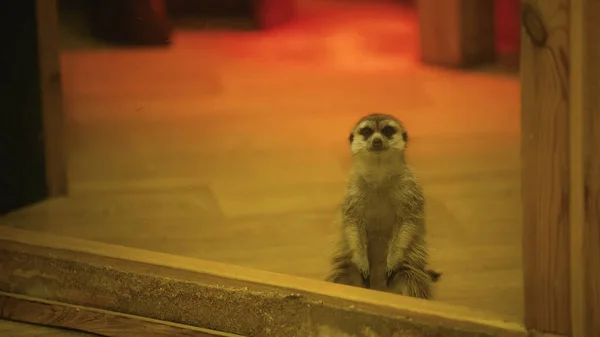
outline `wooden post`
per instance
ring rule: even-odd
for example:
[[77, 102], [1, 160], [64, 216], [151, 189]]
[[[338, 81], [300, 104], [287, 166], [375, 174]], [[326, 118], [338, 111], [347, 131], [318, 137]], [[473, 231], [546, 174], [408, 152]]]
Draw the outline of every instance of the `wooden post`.
[[583, 9], [584, 35], [584, 41], [586, 46], [583, 73], [585, 74], [584, 91], [585, 99], [583, 108], [584, 112], [585, 155], [584, 177], [585, 181], [584, 191], [585, 201], [585, 226], [582, 236], [583, 240], [582, 261], [583, 268], [586, 272], [583, 280], [585, 284], [585, 301], [582, 306], [586, 316], [585, 327], [586, 336], [600, 335], [600, 218], [600, 155], [600, 88], [600, 46], [598, 42], [600, 38], [600, 22], [597, 21], [600, 14], [600, 2], [587, 0]]
[[3, 90], [0, 100], [2, 111], [0, 115], [0, 202], [0, 214], [44, 199], [48, 197], [66, 194], [67, 190], [64, 148], [62, 143], [63, 123], [60, 74], [58, 26], [55, 0], [27, 0], [13, 3], [1, 2], [0, 9], [1, 16], [0, 27], [6, 35], [2, 42], [2, 56], [0, 60], [1, 73], [0, 80]]
[[571, 0], [570, 63], [570, 89], [571, 191], [571, 307], [572, 337], [600, 336], [600, 268], [600, 195], [600, 63], [600, 47], [598, 43], [600, 36], [600, 24], [597, 20], [600, 10], [600, 2], [592, 0]]
[[417, 0], [417, 7], [420, 31], [420, 49], [422, 62], [429, 64], [452, 67], [469, 67], [492, 61], [495, 56], [494, 11], [494, 0]]
[[[600, 66], [596, 63], [600, 56], [600, 25], [596, 20], [600, 10], [600, 2], [592, 0], [524, 0], [522, 8], [523, 37], [521, 65], [523, 106], [522, 111], [524, 234], [525, 322], [529, 329], [553, 334], [577, 337], [600, 336], [600, 230], [600, 94]], [[570, 307], [570, 315], [565, 314]]]
[[570, 191], [569, 160], [569, 35], [569, 0], [522, 0], [521, 74], [522, 96], [522, 192], [523, 214], [523, 254], [525, 309], [525, 323], [528, 328], [538, 331], [566, 335], [570, 335], [571, 321], [567, 313], [570, 306], [569, 252], [569, 195]]
[[47, 196], [52, 197], [66, 195], [68, 188], [66, 166], [66, 150], [64, 142], [64, 124], [65, 120], [63, 112], [62, 87], [60, 57], [60, 38], [57, 8], [57, 0], [36, 0], [36, 7], [38, 57], [39, 63], [41, 96], [44, 133], [45, 159]]

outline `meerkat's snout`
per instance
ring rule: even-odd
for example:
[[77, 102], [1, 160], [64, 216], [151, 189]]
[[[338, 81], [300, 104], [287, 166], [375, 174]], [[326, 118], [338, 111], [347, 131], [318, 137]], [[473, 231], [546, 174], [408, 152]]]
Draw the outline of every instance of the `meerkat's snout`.
[[379, 152], [385, 150], [384, 142], [382, 138], [380, 137], [374, 137], [371, 142], [369, 150], [376, 152]]

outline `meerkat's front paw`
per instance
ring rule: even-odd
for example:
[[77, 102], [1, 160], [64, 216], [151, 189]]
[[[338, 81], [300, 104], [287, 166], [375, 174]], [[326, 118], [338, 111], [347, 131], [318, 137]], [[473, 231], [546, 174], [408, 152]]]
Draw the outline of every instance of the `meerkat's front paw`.
[[354, 264], [355, 264], [359, 271], [363, 282], [363, 286], [366, 288], [370, 288], [370, 269], [368, 261], [366, 258], [362, 259], [360, 258], [356, 258], [356, 254], [352, 260]]
[[386, 284], [388, 288], [390, 288], [392, 284], [392, 283], [396, 278], [398, 274], [409, 269], [406, 267], [401, 265], [393, 269], [391, 269], [387, 268], [386, 273]]
[[400, 272], [406, 269], [404, 265], [404, 255], [401, 250], [397, 249], [395, 250], [390, 250], [387, 257], [386, 266], [386, 276], [387, 286], [389, 287], [392, 282], [398, 274]]
[[395, 278], [397, 274], [397, 272], [392, 270], [388, 270], [387, 272], [386, 270], [386, 284], [388, 288], [391, 286], [392, 282]]
[[361, 275], [363, 282], [363, 286], [368, 289], [370, 288], [370, 274], [368, 270], [366, 273], [363, 273], [361, 270]]

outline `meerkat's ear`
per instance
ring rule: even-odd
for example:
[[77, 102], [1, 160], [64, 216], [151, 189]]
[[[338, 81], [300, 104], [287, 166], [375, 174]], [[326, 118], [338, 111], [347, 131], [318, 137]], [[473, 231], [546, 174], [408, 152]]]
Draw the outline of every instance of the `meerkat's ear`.
[[408, 141], [408, 135], [406, 131], [405, 130], [402, 134], [402, 138], [405, 144], [405, 146], [407, 145]]
[[352, 133], [350, 133], [349, 138], [349, 142], [352, 143], [354, 138], [354, 134]]

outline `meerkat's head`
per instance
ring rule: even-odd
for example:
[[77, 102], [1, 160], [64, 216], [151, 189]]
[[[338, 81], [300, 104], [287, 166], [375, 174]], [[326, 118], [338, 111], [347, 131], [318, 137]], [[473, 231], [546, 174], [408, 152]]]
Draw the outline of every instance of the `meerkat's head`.
[[352, 154], [355, 159], [369, 160], [375, 160], [380, 163], [382, 160], [391, 159], [403, 160], [404, 156], [404, 152], [408, 139], [408, 135], [402, 123], [395, 117], [385, 114], [370, 114], [359, 120], [353, 128], [350, 134], [349, 138]]

